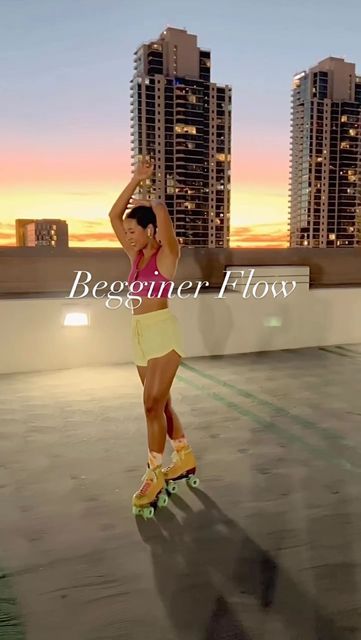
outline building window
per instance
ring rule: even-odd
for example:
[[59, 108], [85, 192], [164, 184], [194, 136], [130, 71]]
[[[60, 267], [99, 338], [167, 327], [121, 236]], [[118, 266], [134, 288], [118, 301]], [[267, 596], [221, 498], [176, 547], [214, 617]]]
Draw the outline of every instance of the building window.
[[175, 130], [176, 134], [185, 133], [196, 135], [197, 131], [195, 126], [187, 125], [176, 125]]

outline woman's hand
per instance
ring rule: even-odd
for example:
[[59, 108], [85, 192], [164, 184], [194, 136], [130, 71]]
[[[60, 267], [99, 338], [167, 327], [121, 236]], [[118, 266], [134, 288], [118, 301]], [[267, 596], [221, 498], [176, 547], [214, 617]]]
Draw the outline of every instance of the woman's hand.
[[146, 206], [151, 207], [152, 205], [150, 200], [144, 200], [133, 196], [130, 200], [129, 202], [129, 206], [133, 208], [137, 206]]
[[150, 178], [153, 172], [154, 167], [152, 163], [145, 160], [142, 160], [138, 165], [135, 171], [134, 177], [138, 180], [141, 181], [145, 180]]

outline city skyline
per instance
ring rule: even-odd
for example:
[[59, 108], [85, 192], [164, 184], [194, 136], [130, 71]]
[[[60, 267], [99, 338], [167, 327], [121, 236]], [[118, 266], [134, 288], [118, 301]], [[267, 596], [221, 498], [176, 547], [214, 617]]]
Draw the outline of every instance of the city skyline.
[[[70, 246], [116, 246], [117, 242], [107, 220], [107, 212], [130, 176], [129, 81], [132, 75], [133, 51], [143, 42], [148, 41], [168, 25], [197, 34], [199, 46], [212, 50], [213, 82], [233, 85], [231, 213], [232, 243], [256, 246], [284, 246], [287, 240], [290, 122], [290, 100], [293, 76], [328, 56], [343, 57], [361, 67], [361, 45], [357, 38], [357, 19], [344, 25], [337, 19], [336, 3], [320, 1], [316, 7], [307, 0], [301, 8], [296, 3], [274, 2], [271, 7], [265, 2], [227, 2], [207, 13], [205, 2], [169, 6], [163, 1], [153, 3], [151, 12], [143, 12], [140, 1], [121, 7], [114, 1], [80, 0], [76, 7], [66, 0], [59, 6], [54, 1], [45, 5], [37, 0], [13, 3], [5, 0], [0, 7], [1, 21], [5, 28], [1, 44], [4, 67], [0, 82], [4, 97], [1, 130], [3, 153], [1, 161], [2, 183], [0, 190], [0, 245], [15, 245], [15, 218], [63, 218], [69, 222]], [[323, 15], [325, 29], [320, 32], [315, 19]], [[350, 2], [354, 17], [361, 12], [357, 2]], [[134, 21], [134, 14], [147, 18]]]

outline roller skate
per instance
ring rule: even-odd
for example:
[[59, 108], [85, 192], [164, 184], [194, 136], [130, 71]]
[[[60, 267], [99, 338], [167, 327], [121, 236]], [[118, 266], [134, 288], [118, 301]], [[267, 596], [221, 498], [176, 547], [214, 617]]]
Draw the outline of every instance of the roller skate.
[[165, 491], [165, 480], [161, 466], [153, 469], [147, 468], [146, 472], [142, 478], [142, 483], [140, 488], [133, 496], [132, 505], [132, 511], [134, 515], [141, 515], [145, 519], [154, 517], [155, 507], [163, 507], [167, 505], [168, 501], [168, 497]]
[[199, 479], [195, 476], [196, 468], [196, 461], [191, 447], [187, 447], [178, 451], [173, 451], [172, 456], [172, 463], [167, 467], [163, 469], [164, 479], [165, 477], [166, 488], [169, 493], [175, 493], [179, 490], [177, 484], [179, 480], [186, 480], [188, 486], [194, 488], [199, 486]]

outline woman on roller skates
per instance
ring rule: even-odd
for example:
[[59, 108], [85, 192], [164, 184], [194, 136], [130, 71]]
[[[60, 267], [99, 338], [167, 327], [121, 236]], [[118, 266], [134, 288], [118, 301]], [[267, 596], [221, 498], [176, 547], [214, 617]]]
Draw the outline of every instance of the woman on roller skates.
[[[143, 161], [138, 166], [132, 179], [115, 202], [109, 213], [111, 224], [120, 243], [130, 258], [131, 266], [128, 283], [141, 282], [144, 287], [138, 292], [140, 284], [134, 291], [142, 300], [141, 304], [132, 310], [132, 342], [134, 359], [143, 387], [143, 399], [148, 439], [148, 465], [139, 490], [133, 495], [133, 513], [152, 517], [155, 503], [163, 507], [168, 500], [165, 488], [175, 489], [174, 480], [186, 477], [193, 486], [197, 486], [197, 479], [193, 477], [196, 466], [196, 461], [179, 419], [172, 406], [170, 392], [172, 384], [181, 360], [184, 355], [181, 332], [176, 318], [170, 310], [168, 304], [169, 287], [174, 279], [180, 255], [180, 247], [166, 205], [159, 201], [139, 201], [132, 196], [142, 181], [151, 178], [154, 166]], [[173, 447], [172, 462], [167, 468], [162, 467], [167, 434]]]

